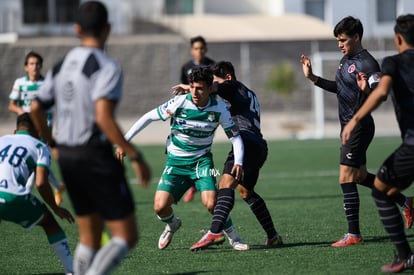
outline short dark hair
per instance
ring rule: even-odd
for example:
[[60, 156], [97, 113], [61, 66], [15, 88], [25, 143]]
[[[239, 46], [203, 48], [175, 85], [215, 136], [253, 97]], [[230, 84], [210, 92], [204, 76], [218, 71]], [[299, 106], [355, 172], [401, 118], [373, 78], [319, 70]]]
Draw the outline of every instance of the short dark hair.
[[224, 79], [228, 73], [229, 74], [230, 74], [233, 80], [236, 80], [236, 77], [234, 68], [231, 62], [227, 61], [220, 61], [215, 64], [213, 68], [213, 75]]
[[43, 58], [42, 57], [39, 53], [32, 51], [31, 51], [27, 53], [25, 57], [24, 65], [26, 66], [28, 64], [28, 60], [31, 58], [37, 58], [41, 66], [42, 66], [43, 62]]
[[349, 36], [352, 36], [358, 33], [361, 41], [363, 34], [363, 26], [360, 20], [351, 16], [349, 16], [344, 18], [339, 22], [337, 23], [333, 31], [334, 36], [337, 37], [341, 34], [345, 34]]
[[207, 67], [198, 67], [193, 69], [189, 76], [189, 83], [200, 82], [206, 82], [204, 83], [208, 86], [211, 86], [213, 82], [213, 74], [211, 68]]
[[35, 129], [35, 127], [29, 113], [27, 112], [26, 112], [22, 114], [17, 116], [16, 124], [16, 128], [18, 129], [21, 128], [31, 129], [31, 130]]
[[411, 46], [414, 46], [414, 15], [412, 14], [405, 14], [407, 15], [403, 15], [399, 16], [396, 20], [396, 23], [394, 28], [394, 32], [397, 34], [401, 34], [405, 41], [405, 42]]
[[196, 37], [192, 37], [190, 40], [190, 45], [193, 46], [193, 44], [197, 42], [200, 42], [204, 45], [202, 46], [207, 46], [206, 40], [201, 36], [194, 36]]
[[96, 1], [89, 1], [81, 4], [79, 7], [77, 14], [76, 23], [81, 27], [83, 32], [88, 35], [91, 35], [96, 37], [100, 35], [103, 29], [107, 26], [108, 22], [108, 12], [104, 4], [100, 2]]

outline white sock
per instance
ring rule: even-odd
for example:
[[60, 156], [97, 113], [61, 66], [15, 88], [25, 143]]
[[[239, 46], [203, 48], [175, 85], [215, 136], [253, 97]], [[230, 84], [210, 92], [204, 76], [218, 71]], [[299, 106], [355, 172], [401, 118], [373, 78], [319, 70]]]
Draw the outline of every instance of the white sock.
[[86, 274], [87, 275], [105, 274], [109, 274], [117, 265], [119, 265], [123, 258], [127, 255], [129, 251], [129, 247], [127, 243], [124, 239], [117, 237], [113, 237], [109, 243], [99, 250]]
[[74, 260], [74, 273], [78, 275], [85, 275], [90, 266], [97, 252], [97, 251], [84, 245], [80, 243], [78, 243], [78, 244], [75, 251]]
[[163, 218], [162, 218], [159, 216], [157, 216], [159, 220], [163, 222], [168, 224], [172, 230], [173, 229], [176, 228], [178, 223], [178, 220], [174, 213], [173, 212], [170, 216]]
[[72, 258], [69, 246], [66, 238], [64, 238], [56, 242], [50, 244], [53, 249], [60, 260], [64, 268], [64, 272], [67, 273], [73, 273], [74, 271]]
[[240, 239], [240, 238], [234, 226], [235, 225], [233, 225], [228, 228], [224, 230], [225, 235], [226, 235], [230, 242], [231, 241], [239, 241]]

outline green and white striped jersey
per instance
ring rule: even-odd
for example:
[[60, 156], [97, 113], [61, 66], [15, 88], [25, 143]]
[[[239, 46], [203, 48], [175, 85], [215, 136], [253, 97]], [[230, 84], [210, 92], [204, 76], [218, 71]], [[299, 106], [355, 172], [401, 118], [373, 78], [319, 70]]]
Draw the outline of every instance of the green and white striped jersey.
[[30, 193], [30, 189], [25, 187], [28, 178], [35, 170], [37, 166], [50, 167], [50, 152], [47, 146], [37, 139], [31, 136], [26, 131], [19, 131], [13, 135], [7, 135], [0, 137], [0, 192], [18, 195], [24, 195]]
[[[24, 112], [30, 112], [31, 104], [33, 100], [37, 95], [40, 88], [44, 81], [43, 75], [39, 80], [35, 82], [30, 80], [27, 75], [26, 76], [18, 78], [14, 82], [12, 90], [9, 96], [9, 100], [17, 101], [19, 106], [23, 109]], [[52, 124], [52, 111], [50, 108], [47, 112], [47, 116], [48, 124], [51, 128]]]
[[26, 112], [30, 112], [30, 106], [32, 101], [35, 97], [40, 87], [43, 83], [43, 76], [38, 81], [34, 82], [29, 79], [27, 75], [16, 79], [9, 97], [10, 100], [17, 101], [22, 108]]
[[206, 107], [201, 108], [197, 107], [192, 101], [191, 94], [179, 95], [173, 98], [164, 104], [159, 106], [157, 110], [160, 119], [165, 120], [171, 117], [171, 133], [167, 141], [167, 149], [168, 153], [178, 157], [195, 157], [203, 155], [210, 152], [215, 132], [218, 126], [221, 125], [225, 132], [232, 131], [238, 131], [233, 121], [225, 103], [221, 100], [213, 96], [209, 96], [209, 102]]

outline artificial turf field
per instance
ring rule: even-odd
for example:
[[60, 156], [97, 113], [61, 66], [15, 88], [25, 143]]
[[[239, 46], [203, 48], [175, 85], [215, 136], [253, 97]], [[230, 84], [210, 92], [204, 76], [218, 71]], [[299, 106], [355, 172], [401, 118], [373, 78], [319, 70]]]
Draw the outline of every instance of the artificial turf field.
[[[153, 193], [164, 165], [165, 158], [163, 146], [140, 146], [152, 168], [153, 178], [151, 185], [145, 189], [134, 184], [130, 184], [135, 195], [140, 233], [140, 240], [138, 245], [121, 264], [114, 274], [206, 274], [380, 274], [380, 266], [393, 260], [393, 248], [381, 224], [369, 190], [359, 186], [361, 205], [360, 216], [361, 232], [364, 238], [364, 244], [343, 248], [331, 248], [330, 244], [340, 238], [347, 230], [338, 178], [339, 141], [335, 139], [301, 141], [297, 140], [269, 142], [269, 157], [262, 169], [256, 191], [264, 198], [271, 213], [278, 232], [282, 235], [285, 245], [279, 248], [265, 249], [263, 245], [266, 237], [264, 232], [246, 204], [236, 195], [236, 203], [231, 215], [242, 239], [253, 247], [250, 251], [234, 251], [227, 241], [223, 245], [192, 253], [188, 248], [202, 236], [202, 232], [209, 228], [211, 217], [201, 204], [198, 193], [192, 203], [180, 203], [174, 207], [176, 215], [182, 219], [182, 226], [175, 236], [169, 247], [162, 251], [158, 250], [157, 243], [164, 226], [156, 217], [152, 208]], [[0, 274], [61, 274], [63, 269], [49, 246], [42, 230], [38, 228], [27, 231], [16, 225], [6, 222], [0, 222]], [[368, 167], [371, 172], [375, 172], [385, 157], [399, 145], [400, 139], [395, 137], [374, 139], [368, 152]], [[229, 148], [229, 143], [216, 143], [213, 149], [216, 167], [221, 171], [223, 162]], [[60, 221], [68, 237], [73, 252], [77, 241], [77, 226]], [[414, 241], [413, 229], [407, 231], [410, 242]], [[70, 207], [66, 193], [62, 205]], [[414, 188], [409, 188], [404, 194], [413, 195]], [[128, 171], [132, 183], [136, 183], [132, 174]]]

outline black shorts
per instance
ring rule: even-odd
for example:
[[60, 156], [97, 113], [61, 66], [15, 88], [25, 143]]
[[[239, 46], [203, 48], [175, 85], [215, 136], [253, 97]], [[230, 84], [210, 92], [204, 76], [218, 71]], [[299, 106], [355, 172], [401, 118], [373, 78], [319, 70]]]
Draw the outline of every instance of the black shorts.
[[80, 216], [98, 212], [105, 220], [114, 220], [123, 218], [130, 214], [134, 211], [135, 206], [133, 198], [125, 177], [123, 166], [115, 157], [113, 153], [112, 146], [77, 146], [73, 147], [59, 146], [59, 164], [63, 180], [67, 188], [75, 213]]
[[396, 187], [402, 190], [410, 186], [414, 179], [414, 146], [412, 145], [403, 144], [387, 158], [381, 166], [377, 174], [377, 176], [381, 181], [390, 186]]
[[369, 146], [374, 136], [375, 130], [375, 126], [372, 120], [372, 123], [364, 123], [364, 126], [358, 125], [357, 127], [351, 134], [350, 139], [346, 143], [341, 145], [340, 152], [340, 164], [352, 167], [358, 168], [366, 164], [366, 153]]
[[[243, 139], [244, 149], [244, 159], [243, 161], [244, 177], [243, 181], [239, 183], [249, 190], [253, 190], [257, 182], [260, 168], [262, 167], [267, 158], [268, 150], [266, 141], [262, 139], [254, 140], [247, 139]], [[234, 164], [234, 158], [233, 149], [229, 153], [224, 165], [223, 174], [231, 174], [231, 171]]]

